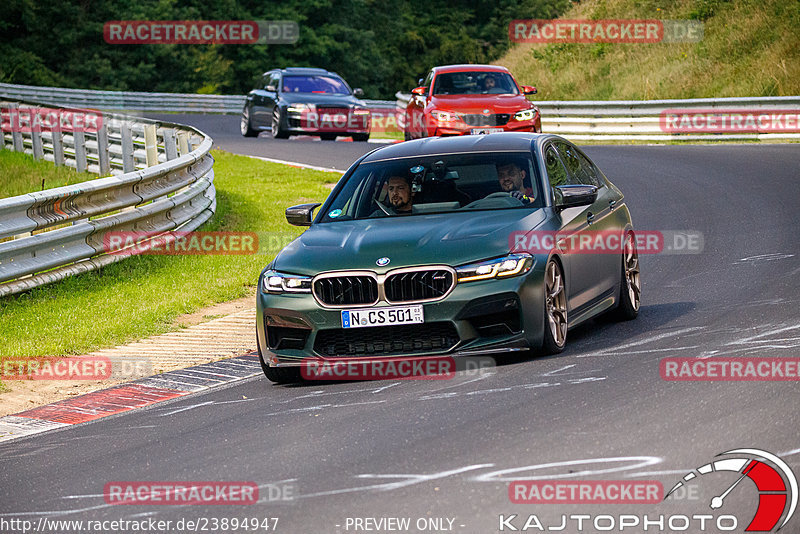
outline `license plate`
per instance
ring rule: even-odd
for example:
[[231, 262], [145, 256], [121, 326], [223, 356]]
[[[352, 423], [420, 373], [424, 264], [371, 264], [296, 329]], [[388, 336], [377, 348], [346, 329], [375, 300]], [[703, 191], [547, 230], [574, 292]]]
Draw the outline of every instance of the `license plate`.
[[342, 310], [341, 315], [343, 328], [352, 328], [397, 325], [424, 323], [422, 304], [414, 306], [396, 307], [368, 308], [355, 310]]
[[347, 122], [348, 118], [347, 115], [341, 114], [323, 114], [321, 121], [325, 124], [341, 124], [343, 127]]
[[504, 129], [502, 128], [475, 128], [471, 130], [471, 134], [484, 134], [499, 133], [504, 131]]

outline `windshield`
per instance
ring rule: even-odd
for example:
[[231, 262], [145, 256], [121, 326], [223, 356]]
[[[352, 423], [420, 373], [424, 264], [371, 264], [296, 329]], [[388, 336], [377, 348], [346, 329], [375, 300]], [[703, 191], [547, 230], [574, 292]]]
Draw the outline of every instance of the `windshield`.
[[344, 81], [337, 77], [326, 75], [310, 75], [308, 76], [284, 76], [283, 81], [283, 92], [302, 93], [337, 94], [350, 94], [350, 91]]
[[519, 94], [518, 88], [509, 73], [499, 72], [471, 71], [473, 72], [462, 72], [442, 73], [437, 75], [434, 84], [433, 95], [441, 95], [482, 94]]
[[509, 152], [505, 153], [456, 154], [432, 156], [422, 156], [362, 164], [355, 171], [327, 208], [321, 222], [387, 217], [413, 216], [422, 214], [522, 208], [527, 210], [544, 206], [539, 186], [538, 172], [529, 152]]

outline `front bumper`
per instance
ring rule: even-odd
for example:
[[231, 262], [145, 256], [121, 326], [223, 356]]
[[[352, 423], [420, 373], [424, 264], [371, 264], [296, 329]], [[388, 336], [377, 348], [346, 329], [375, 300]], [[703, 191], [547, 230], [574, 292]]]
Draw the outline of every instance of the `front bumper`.
[[[263, 292], [260, 280], [257, 298], [257, 316], [256, 325], [259, 349], [265, 362], [271, 366], [299, 366], [305, 359], [326, 360], [342, 358], [371, 359], [441, 355], [463, 356], [527, 350], [541, 345], [544, 325], [543, 274], [535, 267], [526, 276], [458, 284], [444, 299], [423, 304], [424, 324], [417, 325], [342, 329], [341, 310], [321, 307], [311, 294], [271, 294]], [[389, 306], [384, 301], [374, 307]]]
[[541, 132], [540, 118], [537, 115], [536, 119], [528, 121], [510, 121], [504, 125], [488, 126], [478, 126], [463, 124], [455, 124], [437, 125], [432, 131], [432, 136], [451, 136], [468, 135], [472, 134], [473, 129], [492, 129], [496, 128], [501, 129], [505, 132]]

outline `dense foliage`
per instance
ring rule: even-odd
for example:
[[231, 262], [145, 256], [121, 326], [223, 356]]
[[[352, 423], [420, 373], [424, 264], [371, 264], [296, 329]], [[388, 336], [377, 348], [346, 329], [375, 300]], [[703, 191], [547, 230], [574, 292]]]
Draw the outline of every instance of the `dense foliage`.
[[[555, 18], [570, 6], [569, 0], [405, 0], [394, 2], [375, 0], [213, 0], [68, 0], [54, 1], [6, 0], [0, 14], [0, 82], [112, 90], [237, 94], [247, 92], [260, 72], [279, 66], [317, 66], [340, 72], [352, 86], [363, 87], [368, 98], [391, 98], [397, 90], [410, 90], [431, 66], [440, 64], [489, 62], [499, 57], [508, 48], [507, 23], [516, 18]], [[295, 45], [108, 45], [103, 39], [104, 22], [118, 20], [294, 20], [300, 25], [300, 39]]]

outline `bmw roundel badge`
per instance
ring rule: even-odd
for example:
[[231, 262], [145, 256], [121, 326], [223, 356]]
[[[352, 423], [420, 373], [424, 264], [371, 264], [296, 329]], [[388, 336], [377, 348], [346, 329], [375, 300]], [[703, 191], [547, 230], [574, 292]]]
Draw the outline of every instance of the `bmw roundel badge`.
[[390, 258], [386, 257], [383, 257], [376, 260], [376, 264], [379, 266], [385, 266], [389, 264], [390, 262]]

